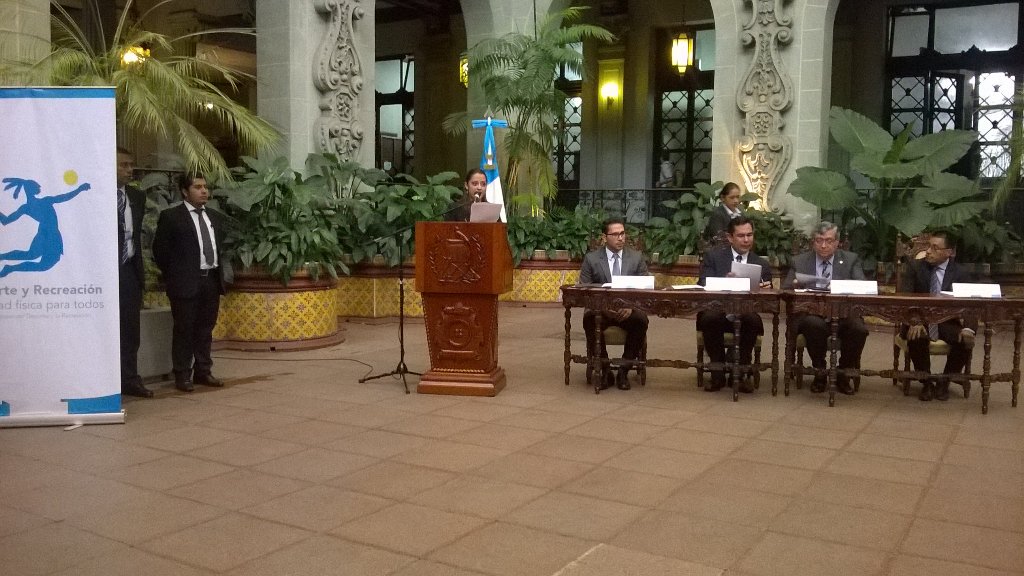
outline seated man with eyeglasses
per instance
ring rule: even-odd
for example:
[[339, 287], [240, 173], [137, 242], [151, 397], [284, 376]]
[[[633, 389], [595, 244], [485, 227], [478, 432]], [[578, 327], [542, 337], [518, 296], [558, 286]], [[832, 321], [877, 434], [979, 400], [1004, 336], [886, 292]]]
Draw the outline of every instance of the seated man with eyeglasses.
[[[788, 273], [781, 286], [785, 289], [814, 287], [800, 285], [796, 278], [797, 272], [823, 279], [826, 283], [832, 280], [864, 280], [863, 267], [857, 254], [839, 249], [839, 233], [837, 225], [823, 220], [813, 231], [813, 249], [796, 256]], [[820, 316], [804, 314], [788, 321], [797, 321], [797, 333], [804, 336], [807, 351], [816, 372], [811, 391], [817, 393], [825, 392], [827, 383], [825, 371], [826, 365], [825, 358], [829, 333], [828, 321]], [[850, 316], [840, 320], [838, 326], [841, 353], [838, 368], [859, 368], [862, 352], [866, 342], [868, 331], [861, 316]], [[837, 376], [837, 387], [840, 392], [850, 395], [855, 393], [847, 375], [840, 372]]]
[[[648, 274], [647, 265], [641, 253], [626, 246], [626, 234], [624, 220], [620, 218], [610, 218], [603, 223], [603, 233], [605, 245], [585, 254], [580, 272], [579, 285], [612, 283], [612, 276], [622, 275], [637, 276]], [[588, 356], [594, 356], [596, 341], [596, 314], [602, 313], [602, 326], [619, 326], [627, 333], [623, 354], [623, 360], [636, 360], [639, 356], [648, 326], [648, 318], [643, 311], [630, 309], [600, 311], [585, 310], [583, 324], [586, 336]], [[630, 386], [628, 379], [628, 366], [621, 366], [614, 382], [619, 389], [628, 390]], [[606, 372], [600, 388], [605, 390], [613, 384], [611, 372]], [[601, 358], [608, 358], [607, 351], [602, 340], [602, 349], [598, 351]], [[588, 367], [587, 378], [589, 382], [591, 374]]]

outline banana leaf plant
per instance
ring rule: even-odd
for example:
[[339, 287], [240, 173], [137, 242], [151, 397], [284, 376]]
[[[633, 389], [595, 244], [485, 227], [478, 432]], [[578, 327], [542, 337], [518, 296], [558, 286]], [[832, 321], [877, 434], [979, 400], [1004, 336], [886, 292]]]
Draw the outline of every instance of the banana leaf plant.
[[797, 179], [789, 186], [789, 193], [818, 207], [823, 211], [838, 214], [839, 224], [848, 232], [852, 248], [864, 258], [866, 266], [873, 268], [873, 261], [894, 261], [897, 234], [910, 237], [929, 229], [955, 229], [982, 214], [989, 203], [977, 181], [946, 171], [964, 157], [978, 139], [976, 131], [948, 130], [911, 139], [909, 126], [895, 138], [871, 119], [850, 110], [833, 106], [830, 115], [830, 132], [833, 138], [850, 155], [850, 169], [872, 183], [870, 189], [858, 189], [848, 174], [812, 166], [797, 168]]

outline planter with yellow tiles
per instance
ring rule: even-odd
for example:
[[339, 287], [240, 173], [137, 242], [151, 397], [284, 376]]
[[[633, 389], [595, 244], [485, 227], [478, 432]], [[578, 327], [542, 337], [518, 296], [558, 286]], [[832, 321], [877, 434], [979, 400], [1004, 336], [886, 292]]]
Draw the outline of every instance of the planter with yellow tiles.
[[344, 341], [343, 332], [339, 329], [336, 281], [323, 273], [316, 282], [304, 271], [296, 272], [286, 287], [257, 269], [235, 272], [234, 281], [221, 302], [219, 319], [214, 332], [217, 347], [248, 350], [286, 350], [309, 349], [332, 345]]

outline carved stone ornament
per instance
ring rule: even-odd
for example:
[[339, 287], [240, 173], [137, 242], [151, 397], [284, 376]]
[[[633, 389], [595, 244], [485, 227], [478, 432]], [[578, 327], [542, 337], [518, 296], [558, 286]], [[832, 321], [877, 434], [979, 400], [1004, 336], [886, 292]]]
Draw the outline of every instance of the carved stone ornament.
[[744, 134], [738, 141], [738, 160], [747, 190], [759, 195], [762, 205], [767, 206], [770, 192], [792, 159], [792, 141], [781, 132], [785, 123], [782, 114], [791, 107], [793, 96], [792, 80], [784, 69], [779, 53], [779, 46], [792, 41], [792, 20], [781, 13], [784, 0], [746, 0], [752, 7], [752, 18], [745, 26], [740, 40], [742, 45], [754, 48], [754, 58], [738, 90], [737, 104], [744, 117]]
[[320, 115], [315, 124], [317, 144], [322, 152], [333, 153], [343, 160], [354, 160], [358, 155], [364, 136], [362, 127], [359, 121], [359, 95], [363, 87], [362, 68], [354, 40], [354, 25], [364, 14], [358, 0], [314, 0], [315, 10], [329, 18], [329, 26], [318, 49], [313, 71], [314, 84], [321, 93], [319, 104]]

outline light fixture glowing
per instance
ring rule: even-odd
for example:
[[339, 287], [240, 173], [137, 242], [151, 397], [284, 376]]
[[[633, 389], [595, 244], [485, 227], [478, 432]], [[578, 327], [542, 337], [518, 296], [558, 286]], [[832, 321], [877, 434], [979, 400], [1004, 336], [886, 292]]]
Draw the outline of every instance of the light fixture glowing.
[[124, 52], [121, 59], [122, 65], [127, 66], [144, 62], [144, 61], [150, 57], [150, 49], [140, 46], [129, 46]]
[[694, 51], [694, 41], [685, 32], [681, 32], [672, 40], [671, 53], [671, 65], [676, 68], [679, 75], [684, 75], [689, 68], [693, 65]]
[[617, 82], [613, 81], [607, 81], [600, 87], [600, 95], [606, 102], [606, 107], [611, 108], [615, 101], [619, 96], [619, 86]]
[[459, 81], [464, 87], [468, 88], [469, 76], [468, 63], [468, 59], [466, 56], [462, 56], [459, 61]]

